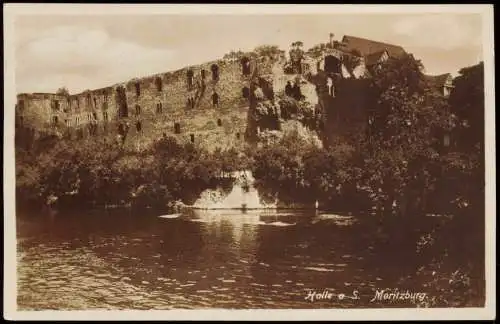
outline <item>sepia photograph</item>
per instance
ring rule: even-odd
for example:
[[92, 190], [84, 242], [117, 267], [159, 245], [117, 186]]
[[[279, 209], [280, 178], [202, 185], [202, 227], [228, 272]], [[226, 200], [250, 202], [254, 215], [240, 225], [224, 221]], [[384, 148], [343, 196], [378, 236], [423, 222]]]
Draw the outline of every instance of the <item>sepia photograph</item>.
[[326, 319], [493, 319], [495, 315], [495, 125], [493, 39], [493, 5], [256, 5], [8, 4], [4, 6], [4, 205], [4, 306], [6, 319]]

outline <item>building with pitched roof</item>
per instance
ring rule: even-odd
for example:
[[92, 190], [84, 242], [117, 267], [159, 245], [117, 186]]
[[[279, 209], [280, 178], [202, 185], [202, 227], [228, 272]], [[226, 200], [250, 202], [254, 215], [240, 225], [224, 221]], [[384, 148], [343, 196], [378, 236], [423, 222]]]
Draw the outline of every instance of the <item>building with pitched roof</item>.
[[448, 97], [450, 94], [453, 87], [453, 78], [451, 74], [449, 73], [444, 73], [446, 74], [436, 75], [425, 75], [426, 80], [428, 81], [432, 89], [436, 90], [439, 93], [446, 97]]
[[389, 57], [393, 57], [396, 58], [400, 57], [407, 52], [400, 46], [371, 40], [353, 36], [345, 35], [342, 39], [343, 49], [348, 52], [358, 51], [365, 58], [371, 54], [380, 53], [386, 51]]

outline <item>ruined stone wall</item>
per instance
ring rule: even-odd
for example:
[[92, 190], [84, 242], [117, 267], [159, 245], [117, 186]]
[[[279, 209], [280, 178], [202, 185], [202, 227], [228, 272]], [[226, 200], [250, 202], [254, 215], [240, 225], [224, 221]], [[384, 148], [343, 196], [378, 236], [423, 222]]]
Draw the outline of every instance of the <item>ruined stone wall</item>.
[[[252, 75], [243, 75], [240, 62], [219, 60], [175, 71], [132, 80], [101, 89], [86, 91], [79, 94], [68, 96], [49, 94], [38, 95], [34, 94], [22, 94], [18, 96], [18, 107], [25, 107], [16, 111], [16, 115], [22, 116], [23, 125], [39, 129], [49, 129], [65, 133], [70, 137], [77, 132], [77, 138], [90, 134], [89, 124], [98, 124], [98, 135], [116, 135], [118, 122], [128, 122], [130, 126], [129, 141], [134, 146], [139, 142], [146, 145], [164, 134], [174, 135], [181, 141], [191, 141], [212, 150], [217, 147], [226, 148], [241, 145], [244, 141], [249, 99], [243, 97], [243, 87], [250, 89], [250, 82]], [[189, 88], [187, 82], [187, 69], [193, 70], [193, 87]], [[215, 90], [219, 96], [219, 107], [212, 106], [212, 95]], [[213, 80], [211, 67], [215, 63], [218, 67], [218, 79]], [[119, 105], [119, 90], [123, 86], [125, 105]], [[191, 107], [187, 105], [189, 96], [195, 98], [195, 106]], [[140, 132], [135, 129], [137, 121], [141, 122], [143, 128]], [[251, 64], [251, 71], [260, 63], [254, 60]], [[175, 123], [180, 125], [180, 134], [175, 133]], [[205, 70], [205, 79], [201, 75], [201, 70]], [[203, 92], [200, 86], [203, 82], [205, 86]], [[269, 68], [262, 64], [264, 70]]]

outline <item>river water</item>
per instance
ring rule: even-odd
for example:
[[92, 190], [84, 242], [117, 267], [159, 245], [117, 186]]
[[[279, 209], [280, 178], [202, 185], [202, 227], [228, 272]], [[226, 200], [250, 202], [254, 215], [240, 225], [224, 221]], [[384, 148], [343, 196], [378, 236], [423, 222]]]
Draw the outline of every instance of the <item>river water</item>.
[[[283, 213], [259, 211], [199, 211], [164, 217], [153, 211], [118, 210], [113, 212], [42, 214], [17, 215], [18, 299], [19, 310], [55, 309], [60, 310], [210, 308], [321, 308], [380, 307], [380, 303], [370, 301], [377, 289], [400, 287], [401, 274], [393, 265], [385, 262], [386, 256], [374, 250], [371, 239], [374, 235], [353, 218], [313, 212], [291, 212]], [[324, 299], [311, 301], [305, 298], [311, 290], [320, 293], [325, 291], [334, 294]]]

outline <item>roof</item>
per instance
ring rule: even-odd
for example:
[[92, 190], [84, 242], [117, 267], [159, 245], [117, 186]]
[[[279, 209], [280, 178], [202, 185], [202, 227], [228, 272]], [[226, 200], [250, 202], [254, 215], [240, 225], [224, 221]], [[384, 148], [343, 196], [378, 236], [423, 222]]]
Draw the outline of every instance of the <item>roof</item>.
[[347, 51], [351, 51], [355, 49], [359, 51], [361, 55], [365, 57], [369, 55], [387, 50], [390, 57], [399, 57], [406, 53], [404, 49], [400, 46], [381, 42], [374, 41], [367, 39], [351, 36], [345, 35], [342, 39], [342, 43], [344, 43], [344, 47]]
[[444, 73], [446, 74], [436, 75], [435, 76], [429, 75], [425, 75], [425, 79], [427, 80], [434, 85], [439, 87], [444, 86], [449, 77], [451, 77], [451, 74], [449, 73]]
[[387, 52], [388, 51], [384, 49], [384, 50], [366, 55], [365, 60], [366, 67], [367, 66], [371, 66], [376, 64], [380, 62], [380, 60], [385, 52]]

